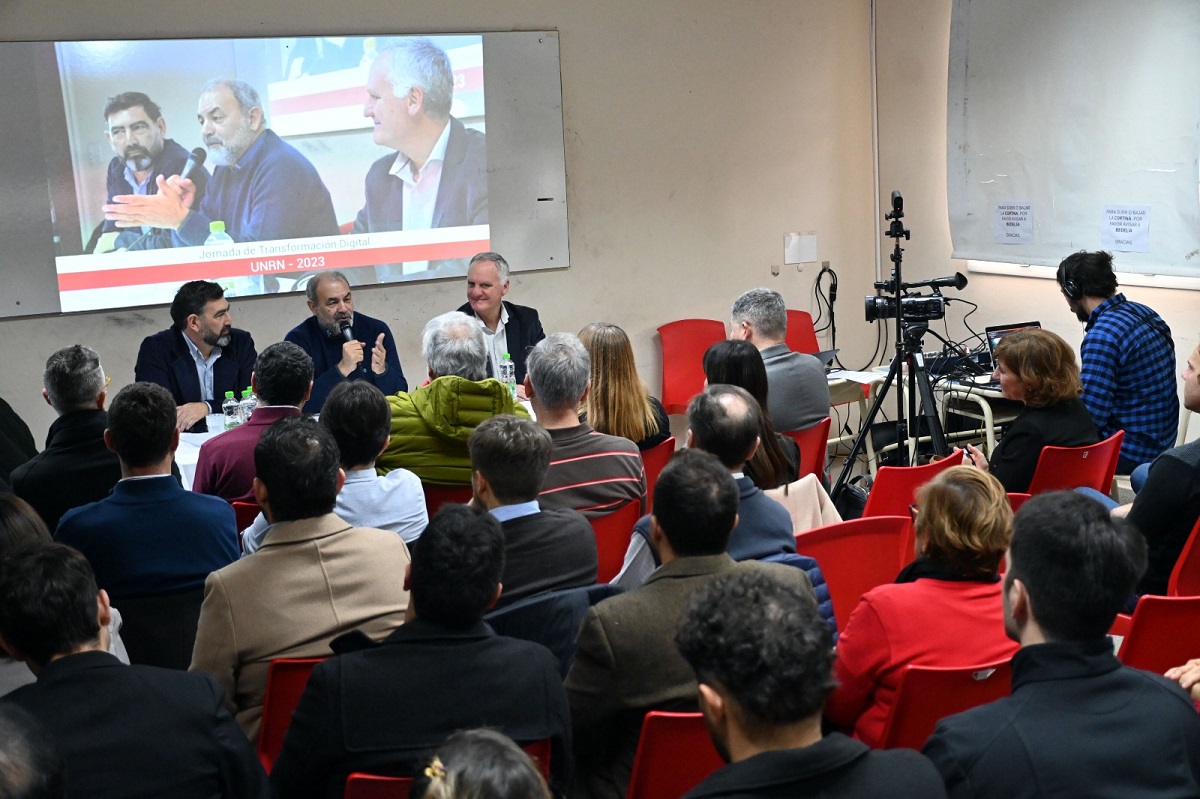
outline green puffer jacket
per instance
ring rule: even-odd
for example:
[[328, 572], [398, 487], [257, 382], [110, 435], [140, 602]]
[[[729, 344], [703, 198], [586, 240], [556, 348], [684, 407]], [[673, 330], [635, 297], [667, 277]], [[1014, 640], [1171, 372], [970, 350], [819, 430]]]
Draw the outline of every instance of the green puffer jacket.
[[468, 485], [472, 479], [467, 441], [475, 428], [486, 419], [498, 414], [512, 414], [530, 419], [528, 412], [512, 398], [505, 386], [496, 379], [472, 381], [456, 376], [442, 376], [410, 393], [401, 392], [387, 397], [391, 410], [391, 441], [376, 463], [378, 473], [383, 474], [393, 469], [403, 468], [413, 472], [425, 483], [441, 485]]

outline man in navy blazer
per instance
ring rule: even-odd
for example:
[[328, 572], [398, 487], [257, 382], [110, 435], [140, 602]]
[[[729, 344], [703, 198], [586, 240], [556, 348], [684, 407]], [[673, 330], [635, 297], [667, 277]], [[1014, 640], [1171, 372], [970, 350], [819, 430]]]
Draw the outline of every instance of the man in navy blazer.
[[236, 398], [249, 386], [257, 353], [251, 335], [245, 331], [234, 329], [229, 303], [224, 297], [224, 290], [217, 283], [198, 280], [185, 283], [177, 292], [171, 306], [172, 327], [143, 339], [135, 367], [135, 381], [161, 384], [175, 399], [178, 430], [206, 432], [205, 415], [220, 413], [225, 392], [233, 390]]
[[66, 512], [59, 524], [54, 539], [79, 549], [89, 560], [100, 584], [114, 599], [166, 595], [202, 588], [209, 573], [238, 559], [236, 522], [233, 508], [222, 499], [186, 491], [170, 473], [179, 438], [173, 400], [163, 387], [148, 383], [134, 383], [121, 390], [110, 405], [108, 427], [104, 432], [104, 441], [119, 456], [122, 478], [107, 498]]
[[518, 393], [523, 394], [522, 384], [527, 372], [526, 363], [528, 354], [536, 344], [546, 338], [536, 309], [503, 301], [510, 288], [510, 269], [505, 259], [496, 252], [481, 252], [472, 257], [467, 275], [467, 303], [459, 307], [458, 311], [477, 317], [483, 322], [489, 347], [488, 376], [498, 377], [498, 366], [505, 353], [509, 353], [515, 366]]
[[[412, 230], [488, 224], [488, 201], [485, 134], [468, 128], [450, 114], [455, 79], [446, 52], [426, 38], [408, 38], [382, 51], [370, 68], [367, 87], [369, 98], [363, 113], [374, 122], [374, 142], [397, 150], [373, 163], [365, 179], [365, 204], [355, 220], [353, 232]], [[464, 258], [428, 261], [428, 269], [461, 274], [467, 265]], [[379, 265], [376, 271], [381, 282], [397, 279], [405, 274], [399, 265]]]

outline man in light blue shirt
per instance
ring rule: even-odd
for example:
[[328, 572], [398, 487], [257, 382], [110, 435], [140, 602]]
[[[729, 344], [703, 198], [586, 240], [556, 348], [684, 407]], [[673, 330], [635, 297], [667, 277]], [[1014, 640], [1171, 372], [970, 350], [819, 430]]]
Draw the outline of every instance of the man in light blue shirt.
[[[382, 392], [375, 386], [363, 381], [340, 383], [331, 391], [320, 416], [320, 423], [330, 431], [338, 444], [341, 468], [345, 473], [345, 482], [336, 499], [334, 513], [354, 527], [371, 527], [395, 532], [411, 545], [421, 534], [429, 522], [420, 478], [406, 469], [395, 469], [380, 477], [375, 470], [375, 460], [390, 441], [391, 410]], [[270, 527], [261, 512], [252, 525], [242, 533], [243, 557], [257, 550]]]

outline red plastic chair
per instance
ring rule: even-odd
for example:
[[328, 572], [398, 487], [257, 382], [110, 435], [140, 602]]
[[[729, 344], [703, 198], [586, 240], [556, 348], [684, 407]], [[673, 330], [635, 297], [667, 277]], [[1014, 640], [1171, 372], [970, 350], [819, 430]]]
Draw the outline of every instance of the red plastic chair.
[[1007, 696], [1011, 691], [1011, 667], [1008, 659], [987, 664], [952, 668], [909, 665], [904, 668], [898, 685], [894, 704], [886, 721], [879, 747], [883, 749], [906, 748], [920, 750], [941, 719]]
[[701, 782], [710, 774], [725, 764], [715, 749], [701, 713], [682, 713], [651, 711], [645, 717], [635, 757], [626, 799], [665, 799], [682, 796]]
[[[343, 799], [407, 799], [414, 782], [414, 778], [392, 777], [356, 772], [347, 776]], [[551, 744], [550, 739], [543, 739], [521, 747], [534, 761], [539, 767], [543, 777], [549, 780], [549, 771]]]
[[1185, 596], [1200, 596], [1200, 545], [1196, 542], [1200, 534], [1200, 518], [1193, 527], [1185, 544], [1174, 566], [1168, 582], [1167, 595], [1172, 597]]
[[829, 431], [831, 427], [831, 417], [826, 417], [810, 427], [801, 430], [782, 433], [796, 442], [799, 448], [800, 456], [800, 468], [798, 477], [802, 478], [809, 474], [821, 475], [825, 468], [826, 456], [828, 445]]
[[662, 376], [663, 386], [661, 400], [667, 414], [681, 414], [686, 412], [687, 405], [693, 396], [701, 391], [705, 380], [702, 363], [703, 355], [711, 345], [727, 338], [725, 324], [719, 321], [706, 319], [685, 319], [668, 323], [658, 327], [662, 349]]
[[645, 474], [647, 492], [646, 503], [646, 512], [651, 513], [653, 502], [653, 489], [659, 475], [674, 453], [677, 441], [673, 436], [641, 453]]
[[816, 334], [811, 314], [805, 311], [787, 309], [787, 323], [785, 341], [788, 349], [795, 352], [814, 354], [821, 350]]
[[448, 503], [467, 503], [472, 499], [473, 493], [471, 486], [448, 486], [434, 485], [422, 483], [428, 517], [432, 518], [441, 506]]
[[1049, 446], [1043, 447], [1027, 493], [1031, 495], [1057, 490], [1069, 490], [1080, 487], [1090, 487], [1106, 495], [1110, 494], [1125, 431], [1119, 430], [1107, 439], [1096, 444], [1082, 447], [1063, 447]]
[[880, 467], [868, 495], [867, 501], [863, 511], [863, 516], [909, 516], [909, 505], [914, 503], [917, 490], [942, 472], [961, 464], [962, 449], [955, 449], [942, 460], [922, 466], [884, 466]]
[[1160, 674], [1170, 668], [1184, 664], [1200, 652], [1200, 597], [1164, 597], [1147, 595], [1140, 598], [1118, 654], [1119, 659], [1126, 665]]
[[606, 583], [612, 580], [620, 571], [632, 537], [633, 528], [642, 514], [641, 503], [634, 499], [613, 512], [590, 520], [596, 538], [599, 565], [597, 579], [597, 583]]
[[1016, 514], [1026, 501], [1030, 499], [1031, 495], [1027, 493], [1009, 492], [1007, 496], [1013, 513]]
[[240, 501], [235, 501], [231, 503], [234, 510], [237, 528], [237, 538], [240, 552], [243, 546], [241, 532], [251, 526], [261, 511], [259, 504]]
[[901, 569], [913, 558], [911, 521], [907, 515], [866, 517], [800, 532], [796, 536], [796, 553], [816, 559], [824, 575], [839, 628], [843, 628], [862, 595], [876, 586], [893, 582]]
[[284, 738], [312, 670], [323, 658], [305, 658], [301, 659], [276, 659], [271, 661], [268, 672], [257, 751], [264, 770], [269, 773], [282, 748]]

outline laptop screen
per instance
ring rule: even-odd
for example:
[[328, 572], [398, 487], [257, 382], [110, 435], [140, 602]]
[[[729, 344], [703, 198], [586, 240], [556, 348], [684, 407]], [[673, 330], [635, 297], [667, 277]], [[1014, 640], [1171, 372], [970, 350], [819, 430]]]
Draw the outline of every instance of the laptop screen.
[[985, 328], [985, 333], [989, 350], [993, 364], [995, 364], [995, 352], [996, 348], [1003, 337], [1018, 330], [1035, 329], [1040, 329], [1040, 322], [1035, 321], [989, 327]]

